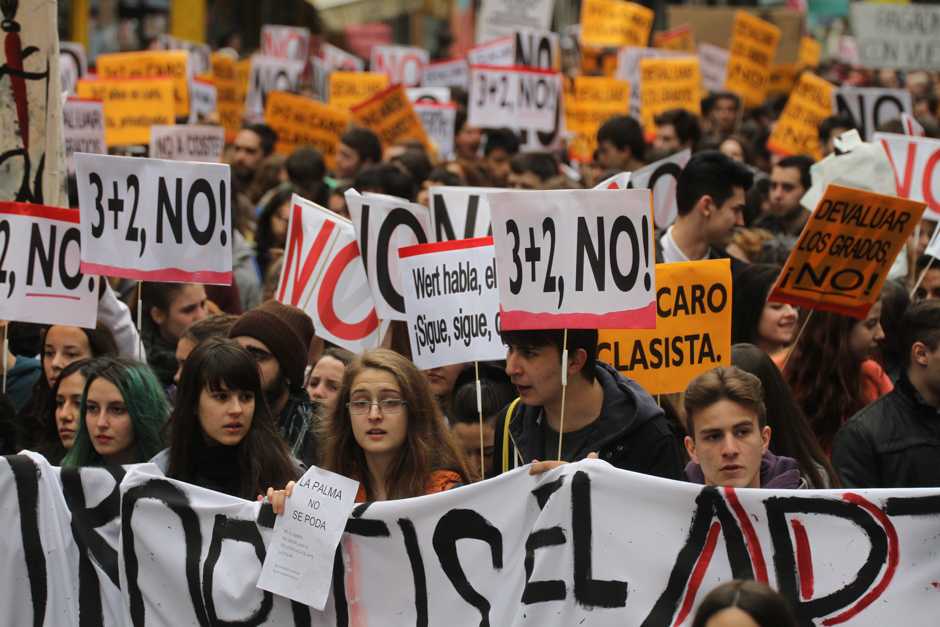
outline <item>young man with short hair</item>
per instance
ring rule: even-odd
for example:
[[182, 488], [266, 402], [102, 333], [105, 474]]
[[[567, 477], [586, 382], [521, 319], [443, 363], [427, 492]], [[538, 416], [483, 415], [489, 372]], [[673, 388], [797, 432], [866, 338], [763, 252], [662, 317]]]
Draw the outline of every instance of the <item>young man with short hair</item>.
[[923, 274], [923, 278], [912, 296], [912, 301], [933, 300], [940, 299], [940, 260], [934, 258], [929, 255], [923, 254], [917, 260], [915, 266], [915, 275], [917, 279]]
[[244, 191], [252, 181], [261, 161], [272, 153], [277, 139], [276, 133], [269, 127], [263, 124], [254, 124], [248, 123], [243, 126], [236, 135], [233, 145], [234, 150], [230, 162], [231, 171], [234, 176], [232, 182], [235, 191]]
[[654, 118], [655, 123], [658, 127], [657, 136], [653, 142], [653, 148], [661, 153], [663, 157], [685, 149], [694, 149], [701, 137], [701, 129], [697, 117], [692, 113], [683, 109], [670, 109]]
[[516, 189], [536, 190], [542, 189], [546, 181], [558, 175], [558, 162], [551, 153], [530, 152], [516, 154], [510, 160], [509, 187]]
[[382, 147], [380, 139], [375, 132], [370, 129], [362, 127], [352, 127], [340, 136], [340, 141], [335, 158], [335, 178], [342, 180], [354, 179], [358, 173], [371, 165], [380, 163], [382, 159]]
[[810, 169], [814, 162], [807, 156], [790, 156], [783, 159], [772, 168], [770, 176], [770, 198], [772, 209], [757, 217], [750, 226], [754, 228], [764, 228], [775, 235], [795, 237], [799, 237], [812, 213], [800, 204], [800, 200], [812, 185]]
[[519, 152], [520, 141], [514, 131], [508, 128], [489, 129], [485, 135], [484, 156], [481, 161], [481, 165], [487, 176], [487, 184], [494, 187], [507, 187], [509, 183], [509, 178], [511, 171], [510, 159]]
[[834, 142], [835, 138], [848, 131], [856, 128], [856, 124], [850, 116], [844, 115], [835, 115], [827, 118], [818, 124], [818, 142], [821, 154], [824, 157], [834, 152]]
[[612, 118], [603, 124], [598, 131], [597, 136], [598, 147], [597, 160], [603, 170], [634, 171], [640, 169], [645, 165], [645, 154], [646, 146], [641, 125], [634, 118], [625, 115]]
[[720, 92], [713, 95], [703, 103], [703, 115], [708, 120], [711, 130], [711, 135], [721, 140], [725, 139], [734, 133], [737, 120], [740, 103], [738, 95], [728, 92]]

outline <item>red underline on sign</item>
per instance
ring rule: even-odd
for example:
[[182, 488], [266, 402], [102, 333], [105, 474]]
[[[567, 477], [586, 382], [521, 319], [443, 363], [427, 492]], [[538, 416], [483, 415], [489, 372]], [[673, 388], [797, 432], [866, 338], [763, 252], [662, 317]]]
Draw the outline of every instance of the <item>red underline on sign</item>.
[[80, 297], [66, 295], [52, 294], [27, 293], [26, 296], [31, 297], [59, 298], [73, 300], [81, 300]]
[[81, 262], [81, 273], [88, 274], [124, 278], [135, 280], [175, 282], [210, 284], [223, 285], [232, 285], [232, 271], [226, 272], [202, 271], [187, 271], [173, 268], [160, 270], [146, 271], [107, 265]]

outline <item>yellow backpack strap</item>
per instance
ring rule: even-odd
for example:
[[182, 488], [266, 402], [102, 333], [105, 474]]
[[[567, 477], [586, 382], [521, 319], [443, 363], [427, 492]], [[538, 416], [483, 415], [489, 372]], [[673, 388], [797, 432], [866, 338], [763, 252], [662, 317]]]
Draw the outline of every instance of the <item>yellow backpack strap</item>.
[[509, 406], [504, 423], [503, 443], [502, 454], [502, 472], [508, 472], [509, 468], [509, 440], [510, 442], [509, 426], [513, 413], [521, 398], [516, 398]]

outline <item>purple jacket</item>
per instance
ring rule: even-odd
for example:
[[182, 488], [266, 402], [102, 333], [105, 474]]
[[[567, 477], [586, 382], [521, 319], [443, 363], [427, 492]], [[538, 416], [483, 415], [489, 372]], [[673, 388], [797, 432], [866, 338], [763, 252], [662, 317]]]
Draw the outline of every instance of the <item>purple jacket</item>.
[[[760, 470], [761, 488], [768, 489], [797, 489], [803, 487], [803, 483], [796, 460], [783, 456], [775, 456], [768, 450], [762, 457]], [[684, 469], [690, 482], [704, 485], [706, 480], [699, 464], [691, 460]]]

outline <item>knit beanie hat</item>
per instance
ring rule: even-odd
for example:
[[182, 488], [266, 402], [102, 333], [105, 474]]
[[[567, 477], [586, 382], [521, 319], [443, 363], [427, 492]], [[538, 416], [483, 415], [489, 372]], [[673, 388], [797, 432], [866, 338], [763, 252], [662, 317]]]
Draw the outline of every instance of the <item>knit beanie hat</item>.
[[309, 347], [314, 335], [314, 326], [310, 317], [302, 309], [270, 299], [260, 306], [241, 315], [230, 329], [229, 337], [250, 336], [265, 344], [279, 363], [281, 369], [289, 379], [292, 392], [302, 388]]

